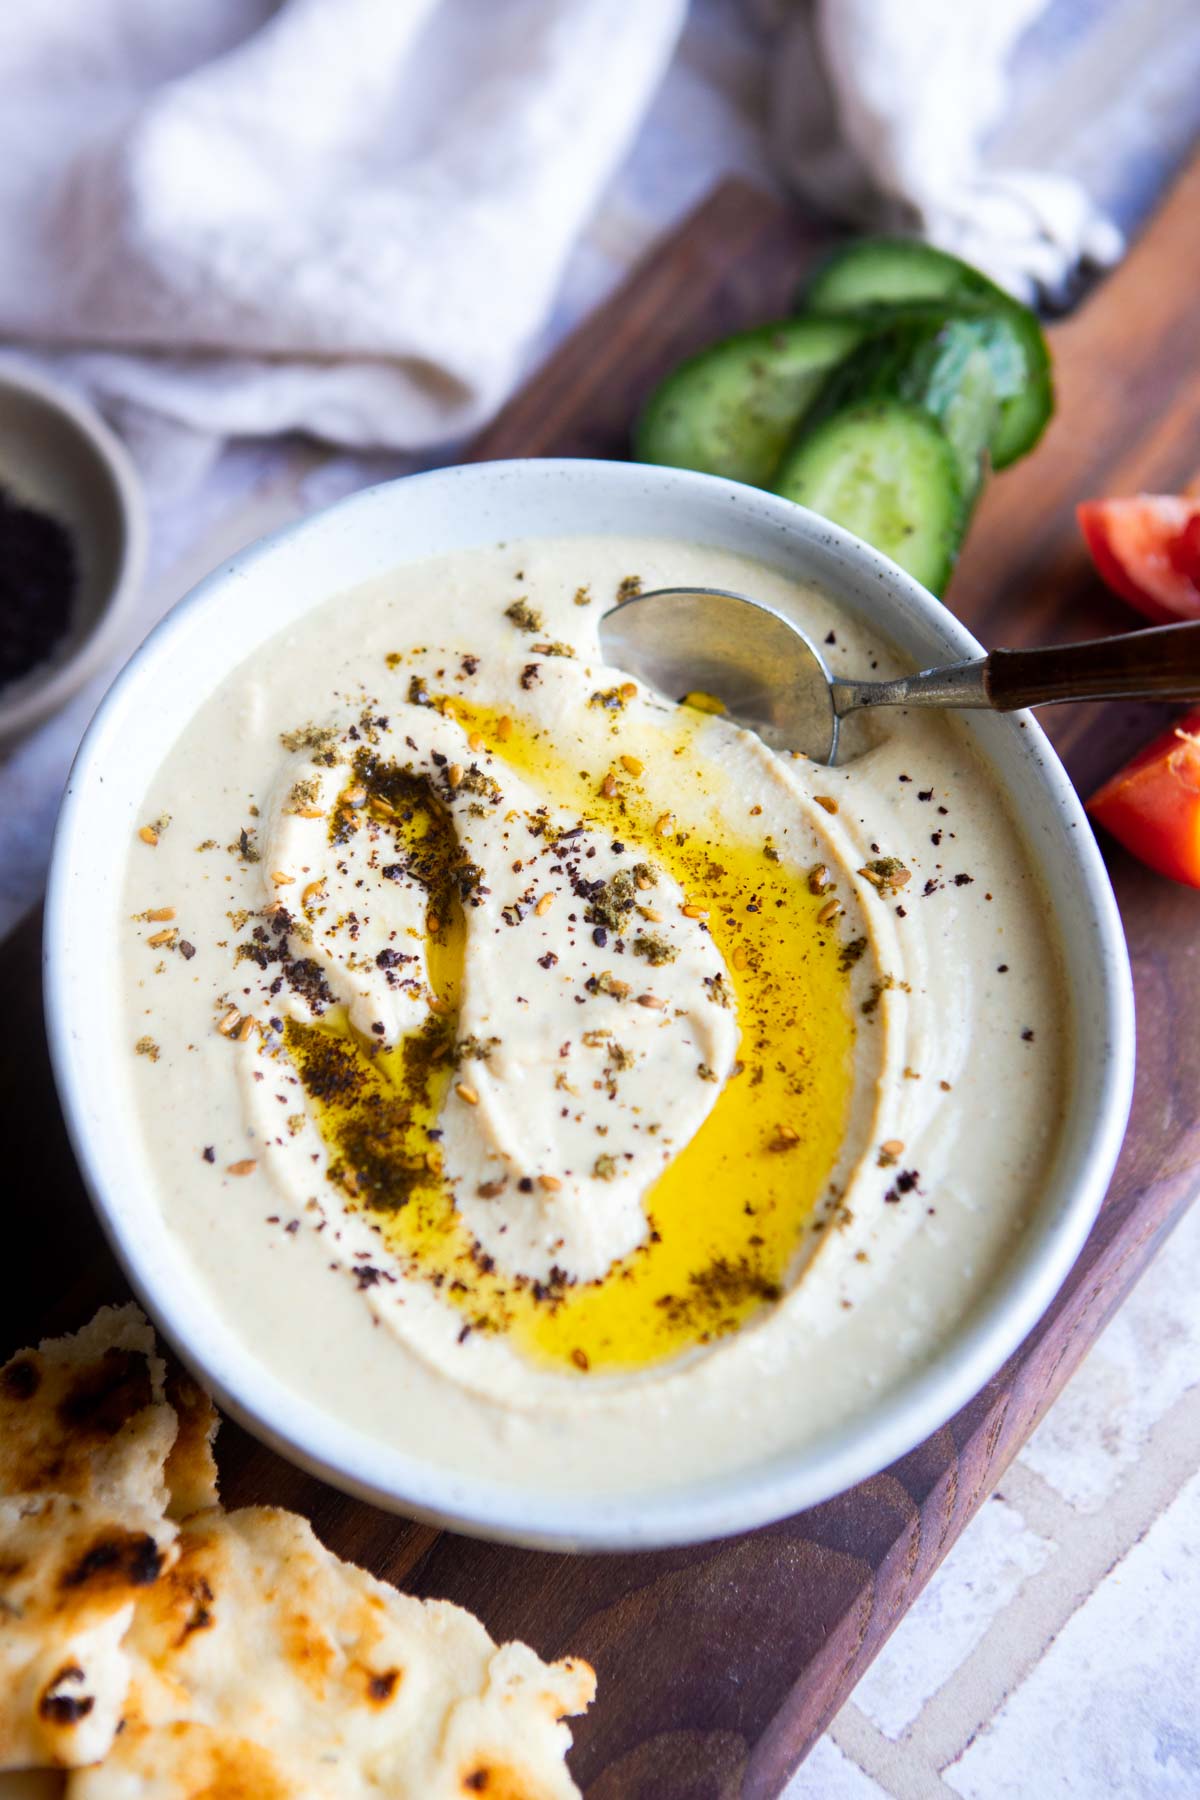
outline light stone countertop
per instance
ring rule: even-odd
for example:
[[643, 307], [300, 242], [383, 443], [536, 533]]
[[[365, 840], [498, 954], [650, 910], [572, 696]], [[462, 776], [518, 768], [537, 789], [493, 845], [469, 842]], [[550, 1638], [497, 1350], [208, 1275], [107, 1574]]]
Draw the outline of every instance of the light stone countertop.
[[[789, 1800], [972, 1800], [1200, 1796], [1200, 1207], [1182, 1225], [901, 1625], [789, 1789]], [[1082, 176], [1125, 229], [1134, 231], [1188, 150], [1200, 124], [1200, 11], [1195, 0], [1054, 0], [1020, 52], [1014, 109], [997, 143], [997, 159], [1064, 169]], [[694, 0], [684, 41], [637, 145], [573, 257], [550, 323], [529, 357], [531, 366], [620, 280], [642, 253], [727, 171], [771, 182], [762, 129], [767, 49], [740, 0]], [[225, 554], [279, 524], [358, 487], [422, 465], [405, 457], [333, 457], [291, 442], [243, 443], [152, 491], [152, 565], [140, 631]], [[103, 690], [99, 683], [0, 769], [0, 937], [40, 895], [54, 814], [73, 747]]]

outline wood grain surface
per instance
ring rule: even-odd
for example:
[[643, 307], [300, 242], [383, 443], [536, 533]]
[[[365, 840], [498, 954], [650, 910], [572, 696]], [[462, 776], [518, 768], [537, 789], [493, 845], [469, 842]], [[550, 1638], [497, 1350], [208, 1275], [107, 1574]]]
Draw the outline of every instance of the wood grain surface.
[[[1047, 1317], [983, 1392], [937, 1434], [883, 1474], [811, 1511], [739, 1538], [671, 1552], [579, 1557], [522, 1552], [438, 1532], [382, 1513], [328, 1489], [226, 1425], [219, 1443], [227, 1503], [274, 1501], [306, 1512], [331, 1547], [418, 1593], [449, 1597], [476, 1610], [496, 1636], [523, 1636], [547, 1657], [572, 1649], [595, 1663], [601, 1687], [593, 1712], [577, 1724], [572, 1766], [590, 1800], [760, 1800], [777, 1795], [1193, 1197], [1200, 1175], [1200, 895], [1156, 879], [1116, 851], [1110, 862], [1132, 952], [1138, 996], [1139, 1044], [1133, 1120], [1112, 1188], [1083, 1254]], [[1200, 162], [1186, 172], [1128, 259], [1054, 335], [1060, 413], [1035, 455], [989, 488], [953, 586], [951, 603], [989, 645], [1066, 641], [1127, 629], [1136, 621], [1090, 575], [1073, 520], [1073, 503], [1090, 493], [1179, 488], [1200, 470], [1200, 286], [1194, 278], [1194, 221], [1200, 211]], [[730, 330], [782, 312], [816, 244], [810, 229], [771, 199], [734, 182], [721, 188], [554, 357], [479, 441], [474, 456], [625, 455], [630, 417], [654, 380], [683, 354]], [[7, 1115], [3, 1351], [83, 1320], [100, 1301], [125, 1295], [80, 1186], [54, 1097], [41, 1023], [36, 920], [0, 949], [7, 1028], [0, 1042], [0, 1085]], [[1164, 719], [1162, 707], [1055, 708], [1046, 722], [1077, 783], [1087, 792]]]

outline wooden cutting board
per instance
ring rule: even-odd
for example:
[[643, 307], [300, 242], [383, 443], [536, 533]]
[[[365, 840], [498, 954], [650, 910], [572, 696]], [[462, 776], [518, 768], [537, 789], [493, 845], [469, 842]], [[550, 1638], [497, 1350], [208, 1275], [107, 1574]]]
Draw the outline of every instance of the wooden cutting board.
[[[496, 1637], [522, 1636], [547, 1657], [575, 1650], [597, 1666], [600, 1699], [577, 1728], [572, 1767], [591, 1800], [710, 1800], [777, 1795], [1189, 1203], [1200, 1180], [1200, 894], [1164, 883], [1115, 852], [1111, 866], [1133, 956], [1140, 1019], [1136, 1093], [1128, 1139], [1103, 1210], [1079, 1262], [1047, 1317], [986, 1389], [940, 1432], [889, 1470], [837, 1499], [769, 1528], [715, 1544], [653, 1554], [578, 1557], [528, 1553], [464, 1539], [387, 1515], [322, 1486], [227, 1425], [219, 1443], [227, 1503], [272, 1501], [305, 1511], [332, 1548], [419, 1594], [449, 1597], [479, 1612]], [[1060, 414], [1034, 456], [993, 483], [976, 520], [950, 602], [988, 644], [1043, 642], [1124, 630], [1137, 621], [1090, 576], [1073, 521], [1073, 503], [1089, 493], [1179, 488], [1200, 471], [1200, 284], [1195, 279], [1195, 220], [1200, 214], [1200, 159], [1186, 172], [1125, 263], [1054, 334]], [[772, 199], [735, 181], [720, 188], [550, 361], [475, 446], [473, 456], [625, 455], [633, 410], [661, 372], [698, 345], [786, 310], [797, 279], [820, 245], [811, 228]], [[41, 1023], [36, 921], [0, 949], [7, 1028], [0, 1046], [0, 1089], [6, 1104], [2, 1352], [83, 1320], [99, 1302], [127, 1292], [98, 1232], [71, 1157], [53, 1091]], [[1086, 793], [1166, 716], [1148, 707], [1054, 711], [1047, 721], [1071, 772]]]

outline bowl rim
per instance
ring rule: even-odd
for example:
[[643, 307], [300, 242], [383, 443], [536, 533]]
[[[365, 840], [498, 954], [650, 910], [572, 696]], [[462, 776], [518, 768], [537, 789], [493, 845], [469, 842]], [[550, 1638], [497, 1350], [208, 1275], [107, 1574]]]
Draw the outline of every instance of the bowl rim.
[[32, 397], [50, 412], [57, 413], [91, 449], [111, 482], [114, 509], [122, 530], [117, 572], [92, 622], [63, 663], [46, 663], [44, 675], [32, 669], [18, 686], [13, 701], [0, 696], [0, 743], [7, 743], [28, 732], [67, 703], [115, 650], [134, 608], [146, 568], [148, 545], [147, 507], [140, 475], [127, 449], [97, 411], [81, 394], [5, 355], [0, 355], [0, 386]]
[[[114, 1202], [121, 1171], [103, 1165], [85, 1126], [84, 1075], [72, 1022], [70, 937], [73, 911], [84, 904], [71, 874], [71, 846], [99, 770], [122, 711], [186, 624], [285, 545], [345, 525], [417, 484], [603, 482], [610, 496], [646, 482], [685, 499], [690, 491], [760, 515], [760, 555], [772, 524], [784, 541], [821, 544], [883, 586], [898, 615], [908, 612], [967, 659], [983, 649], [957, 617], [889, 560], [841, 528], [785, 499], [699, 472], [591, 459], [533, 458], [446, 467], [363, 489], [253, 543], [224, 562], [177, 602], [117, 675], [86, 733], [73, 763], [55, 831], [46, 903], [43, 961], [46, 1020], [53, 1070], [72, 1146], [104, 1231], [136, 1295], [185, 1363], [234, 1419], [289, 1460], [355, 1497], [452, 1530], [552, 1550], [630, 1550], [698, 1542], [761, 1526], [828, 1499], [891, 1464], [945, 1424], [988, 1383], [1049, 1307], [1092, 1229], [1123, 1139], [1134, 1083], [1133, 981], [1119, 913], [1098, 847], [1067, 772], [1030, 714], [1009, 714], [1029, 756], [1063, 828], [1060, 853], [1071, 860], [1091, 905], [1106, 1028], [1096, 1092], [1088, 1098], [1089, 1134], [1070, 1167], [1061, 1168], [1036, 1259], [1016, 1254], [928, 1364], [848, 1422], [772, 1459], [681, 1487], [597, 1497], [526, 1489], [473, 1478], [391, 1447], [312, 1405], [239, 1344], [236, 1332], [158, 1280], [153, 1260]], [[1076, 1093], [1067, 1117], [1084, 1102]], [[245, 655], [230, 653], [229, 670]]]

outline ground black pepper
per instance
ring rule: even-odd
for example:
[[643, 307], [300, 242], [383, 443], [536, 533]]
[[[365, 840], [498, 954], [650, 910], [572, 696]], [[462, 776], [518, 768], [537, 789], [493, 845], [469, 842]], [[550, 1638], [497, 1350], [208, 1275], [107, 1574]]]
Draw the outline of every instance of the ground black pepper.
[[78, 581], [78, 567], [74, 543], [67, 529], [54, 517], [21, 503], [0, 487], [0, 687], [6, 686], [47, 660], [67, 632]]

